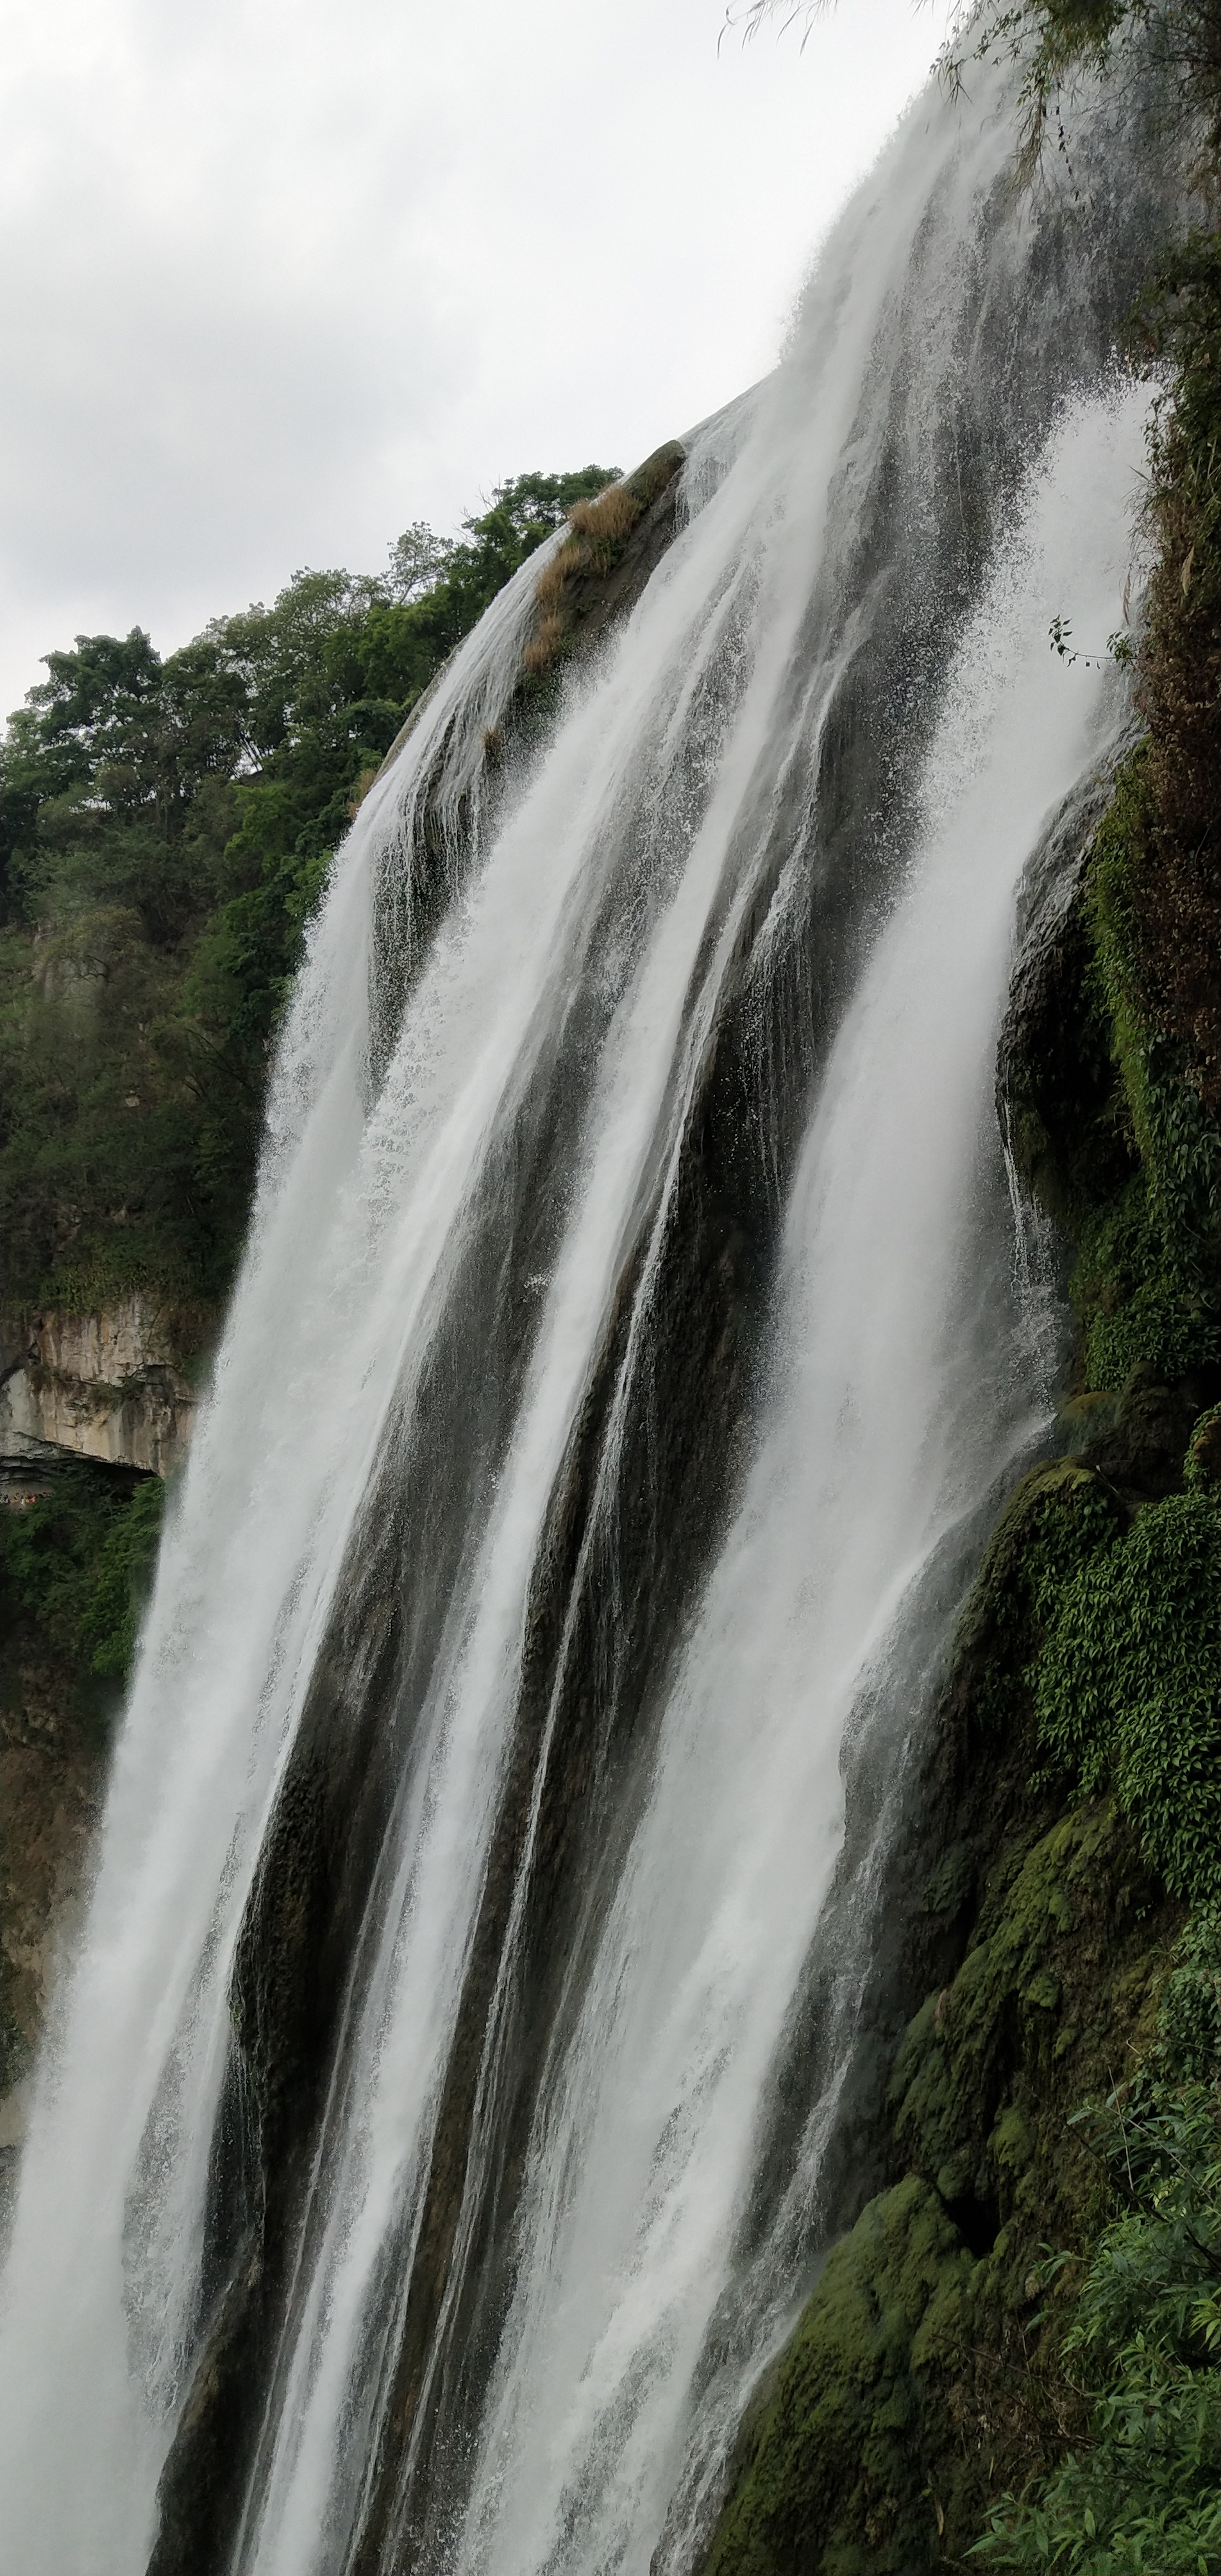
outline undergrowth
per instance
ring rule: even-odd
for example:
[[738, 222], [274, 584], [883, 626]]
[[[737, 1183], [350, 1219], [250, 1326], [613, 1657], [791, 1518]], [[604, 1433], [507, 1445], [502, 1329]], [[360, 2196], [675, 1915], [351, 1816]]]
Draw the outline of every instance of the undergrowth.
[[1173, 1894], [1194, 1901], [1221, 1895], [1221, 1516], [1209, 1494], [1189, 1491], [1146, 1507], [1128, 1531], [1101, 1546], [1049, 1590], [1047, 1629], [1031, 1673], [1041, 1746], [1089, 1793], [1110, 1785], [1139, 1834], [1145, 1853]]
[[[1031, 2576], [1053, 2567], [1070, 2576], [1214, 2576], [1221, 2563], [1221, 2113], [1221, 1918], [1213, 1906], [1196, 1913], [1182, 1936], [1162, 2000], [1158, 2046], [1135, 2077], [1077, 2115], [1105, 2171], [1116, 2212], [1085, 2265], [1062, 2345], [1062, 2360], [1088, 2402], [1088, 2436], [1021, 2496], [1001, 2499], [971, 2556], [987, 2565]], [[1058, 2253], [1045, 2268], [1049, 2280], [1073, 2259]]]
[[133, 1488], [84, 1460], [69, 1459], [56, 1467], [50, 1492], [24, 1507], [0, 1512], [0, 1574], [12, 1622], [30, 1621], [44, 1644], [76, 1666], [104, 1679], [124, 1681], [133, 1659], [140, 1616], [153, 1573], [164, 1510], [165, 1486], [158, 1476], [143, 1477]]

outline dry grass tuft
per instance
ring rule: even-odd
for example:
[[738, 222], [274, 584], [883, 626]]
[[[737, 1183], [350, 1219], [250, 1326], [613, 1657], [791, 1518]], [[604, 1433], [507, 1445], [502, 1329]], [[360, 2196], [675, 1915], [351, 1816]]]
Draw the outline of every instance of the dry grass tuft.
[[569, 513], [570, 533], [543, 566], [534, 585], [538, 614], [535, 630], [523, 654], [523, 670], [536, 675], [546, 671], [555, 660], [570, 626], [572, 582], [584, 573], [607, 574], [613, 567], [623, 542], [641, 515], [644, 504], [622, 484], [615, 484], [594, 499], [577, 501]]
[[642, 504], [623, 484], [614, 484], [593, 500], [579, 500], [569, 512], [570, 524], [576, 534], [589, 540], [600, 563], [612, 553], [630, 532], [640, 515]]
[[375, 781], [380, 773], [378, 767], [367, 767], [360, 772], [354, 786], [347, 808], [348, 820], [353, 820]]
[[528, 673], [537, 675], [548, 669], [555, 658], [567, 630], [567, 621], [558, 611], [553, 610], [540, 617], [533, 634], [523, 652], [523, 668]]
[[535, 586], [535, 595], [541, 610], [547, 612], [558, 608], [568, 583], [588, 563], [588, 549], [576, 540], [570, 537], [549, 560], [540, 573]]

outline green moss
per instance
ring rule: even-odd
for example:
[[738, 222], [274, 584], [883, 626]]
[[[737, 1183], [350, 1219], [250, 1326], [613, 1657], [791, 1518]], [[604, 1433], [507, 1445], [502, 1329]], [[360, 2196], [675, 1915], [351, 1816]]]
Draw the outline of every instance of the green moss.
[[1146, 749], [1142, 745], [1118, 773], [1113, 798], [1097, 831], [1087, 871], [1084, 897], [1097, 995], [1102, 997], [1118, 1091], [1114, 1111], [1132, 1135], [1141, 1168], [1119, 1190], [1092, 1197], [1078, 1185], [1073, 1220], [1079, 1255], [1071, 1293], [1085, 1330], [1085, 1384], [1091, 1389], [1117, 1388], [1140, 1360], [1150, 1361], [1168, 1382], [1221, 1361], [1221, 1323], [1216, 1294], [1216, 1260], [1221, 1209], [1221, 1138], [1202, 1102], [1182, 1043], [1158, 1025], [1146, 988], [1141, 952], [1146, 908], [1143, 884], [1154, 821]]
[[1142, 746], [1118, 773], [1113, 798], [1097, 833], [1089, 867], [1089, 907], [1111, 1028], [1111, 1042], [1153, 1208], [1175, 1268], [1190, 1279], [1202, 1280], [1214, 1272], [1221, 1207], [1221, 1138], [1189, 1077], [1183, 1050], [1159, 1025], [1151, 1009], [1142, 972], [1143, 921], [1142, 874], [1150, 837], [1157, 824]]
[[1142, 1360], [1150, 1362], [1164, 1382], [1171, 1383], [1221, 1358], [1221, 1332], [1215, 1314], [1192, 1279], [1175, 1270], [1168, 1254], [1166, 1226], [1151, 1202], [1144, 1172], [1139, 1172], [1112, 1199], [1078, 1217], [1078, 1259], [1070, 1283], [1070, 1298], [1085, 1333], [1085, 1386], [1090, 1392], [1118, 1389]]
[[1117, 1079], [1107, 993], [1084, 882], [1028, 975], [1015, 988], [1016, 1015], [1002, 1052], [1008, 1139], [1021, 1181], [1055, 1221], [1076, 1241], [1091, 1212], [1122, 1192], [1140, 1166], [1131, 1124]]
[[913, 2576], [940, 2563], [937, 2504], [928, 2491], [922, 2460], [921, 2422], [948, 2361], [957, 2359], [967, 2327], [972, 2261], [933, 2190], [913, 2175], [868, 2206], [850, 2235], [834, 2249], [787, 2355], [773, 2394], [753, 2429], [750, 2458], [720, 2524], [707, 2565], [707, 2576], [793, 2576]]
[[1009, 1135], [1020, 1175], [1077, 1249], [1070, 1295], [1082, 1332], [1082, 1378], [1087, 1391], [1118, 1389], [1140, 1361], [1149, 1361], [1168, 1383], [1221, 1362], [1221, 1307], [1216, 1290], [1221, 1228], [1221, 1136], [1202, 1096], [1200, 1074], [1184, 1035], [1163, 1024], [1149, 990], [1150, 856], [1156, 829], [1147, 743], [1121, 766], [1066, 919], [1023, 1000], [1006, 1059]]
[[1082, 2433], [1050, 2472], [1000, 2501], [971, 2557], [1030, 2576], [1051, 2564], [1079, 2576], [1201, 2576], [1221, 2565], [1221, 2509], [1216, 2469], [1221, 2440], [1221, 2321], [1216, 2288], [1221, 2257], [1221, 2115], [1215, 2086], [1221, 2049], [1221, 1917], [1210, 1907], [1191, 1919], [1175, 1948], [1173, 1969], [1163, 1989], [1156, 2042], [1134, 2074], [1077, 2116], [1112, 2187], [1112, 2215], [1081, 2270], [1059, 2253], [1044, 2270], [1076, 2279], [1061, 2341], [1061, 2359], [1086, 2404]]
[[[1088, 2163], [1067, 2153], [1062, 2129], [1089, 2067], [1103, 2077], [1107, 2054], [1148, 2018], [1150, 1970], [1142, 1916], [1150, 1888], [1133, 1843], [1111, 1801], [1084, 1804], [1024, 1849], [1020, 1836], [1001, 1846], [985, 1888], [974, 1939], [952, 1984], [924, 2004], [899, 2047], [891, 2088], [895, 2145], [914, 2167], [934, 2180], [949, 2206], [970, 2200], [976, 2212], [990, 2212], [995, 2229], [1040, 2227], [1062, 2190], [1074, 2210], [1092, 2188]], [[1060, 2047], [1064, 2033], [1084, 2031], [1091, 2037]], [[1071, 2050], [1076, 2060], [1067, 2072], [1054, 2071]]]
[[973, 1721], [985, 1730], [1000, 1731], [1017, 1723], [1028, 1696], [1026, 1669], [1063, 1582], [1113, 1538], [1121, 1523], [1114, 1496], [1094, 1471], [1068, 1459], [1038, 1466], [1019, 1483], [1001, 1515], [954, 1637], [954, 1661], [971, 1675]]
[[1059, 2355], [1072, 2284], [1046, 2280], [1047, 2243], [1090, 2242], [1109, 2215], [1105, 2171], [1072, 2114], [1086, 2091], [1106, 2088], [1109, 2069], [1152, 2047], [1167, 1969], [1169, 1920], [1114, 1801], [1096, 1799], [1033, 1836], [1024, 1819], [1000, 1845], [988, 1874], [971, 1945], [947, 1988], [929, 1996], [903, 2037], [891, 2087], [892, 2138], [906, 2178], [872, 2203], [831, 2255], [769, 2389], [745, 2429], [742, 2460], [705, 2569], [715, 2576], [919, 2576], [923, 2569], [960, 2564], [1004, 2486], [1048, 2467], [1084, 2412]]
[[985, 1731], [1014, 1730], [1032, 1706], [1039, 1745], [1059, 1771], [1088, 1793], [1110, 1788], [1139, 1835], [1147, 1859], [1175, 1895], [1197, 1903], [1221, 1892], [1221, 1494], [1214, 1457], [1219, 1413], [1214, 1408], [1195, 1425], [1185, 1471], [1186, 1490], [1140, 1509], [1129, 1527], [1105, 1478], [1072, 1460], [1037, 1469], [1019, 1485], [1002, 1515], [956, 1635], [956, 1658], [969, 1674], [973, 1719]]
[[1173, 1893], [1196, 1901], [1221, 1893], [1221, 1517], [1207, 1494], [1182, 1493], [1144, 1510], [1128, 1533], [1101, 1548], [1066, 1578], [1032, 1673], [1040, 1741], [1088, 1790], [1110, 1781], [1149, 1858]]
[[1194, 1913], [1175, 1947], [1174, 1965], [1161, 1994], [1158, 2023], [1159, 2045], [1170, 2080], [1209, 2081], [1214, 2077], [1221, 2059], [1221, 1908], [1211, 1904]]
[[[1071, 2344], [1083, 2273], [1052, 2248], [1120, 2264], [1107, 2157], [1076, 2111], [1148, 2062], [1197, 2073], [1221, 2030], [1215, 1944], [1204, 1933], [1170, 1957], [1181, 1916], [1174, 1900], [1216, 1888], [1221, 1834], [1221, 1407], [1195, 1422], [1183, 1489], [1144, 1503], [1136, 1450], [1176, 1404], [1142, 1372], [1115, 1407], [1091, 1398], [1105, 1441], [1132, 1464], [1135, 1503], [1077, 1458], [1042, 1465], [1022, 1480], [1002, 1515], [957, 1631], [946, 1703], [972, 1757], [1008, 1783], [993, 1811], [1003, 1821], [982, 1861], [959, 1804], [955, 1835], [925, 1883], [924, 1915], [968, 1926], [957, 1969], [913, 2018], [897, 2055], [889, 2101], [892, 2152], [906, 2179], [872, 2204], [832, 2256], [744, 2439], [742, 2460], [708, 2560], [709, 2576], [839, 2576], [965, 2564], [983, 2525], [998, 2510], [997, 2548], [1010, 2547], [1017, 2508], [997, 2501], [1029, 2490], [1061, 2546], [1074, 2500], [1104, 2501], [1080, 2464], [1105, 2415], [1118, 2426], [1108, 2511], [1123, 2530], [1132, 2442], [1145, 2419], [1190, 2504], [1182, 2531], [1202, 2531], [1191, 2480], [1214, 2400], [1180, 2352], [1150, 2363], [1099, 2359], [1090, 2376]], [[1162, 1239], [1143, 1193], [1133, 1192], [1095, 1274], [1110, 1266], [1131, 1289], [1143, 1241]], [[1066, 2559], [1098, 2576], [1142, 2561]]]
[[[1194, 1426], [1187, 1489], [1131, 1513], [1091, 1468], [1064, 1460], [1025, 1477], [1002, 1516], [957, 1634], [951, 1704], [966, 1700], [979, 1744], [1038, 1741], [1085, 1801], [1041, 1826], [1048, 1783], [1033, 1782], [993, 1851], [958, 1971], [917, 2012], [898, 2051], [890, 2093], [891, 2141], [908, 2179], [872, 2206], [830, 2260], [751, 2437], [709, 2564], [721, 2576], [962, 2566], [992, 2508], [1001, 2564], [1033, 2568], [1039, 2533], [1067, 2551], [1072, 2512], [1108, 2513], [1120, 2536], [1149, 2515], [1150, 2461], [1138, 2459], [1141, 2423], [1164, 2470], [1165, 2567], [1178, 2567], [1179, 2538], [1205, 2531], [1199, 2463], [1216, 2413], [1214, 2374], [1177, 2348], [1137, 2357], [1118, 2331], [1086, 2370], [1077, 2347], [1082, 2273], [1049, 2250], [1089, 2251], [1112, 2290], [1133, 2250], [1107, 2227], [1114, 2205], [1096, 2130], [1073, 2117], [1083, 2099], [1106, 2097], [1142, 2063], [1194, 2081], [1215, 2058], [1221, 2018], [1215, 1911], [1201, 1912], [1171, 1961], [1175, 1895], [1221, 1894], [1221, 1516], [1217, 1508], [1218, 1407]], [[961, 1840], [930, 1875], [924, 1903], [934, 1914], [961, 1908], [973, 1875]], [[1065, 2555], [1092, 2576], [1164, 2561]], [[1151, 2217], [1168, 2280], [1174, 2251], [1159, 2207]], [[1033, 2480], [1031, 2511], [997, 2499]], [[1088, 2469], [1108, 2435], [1106, 2479]]]

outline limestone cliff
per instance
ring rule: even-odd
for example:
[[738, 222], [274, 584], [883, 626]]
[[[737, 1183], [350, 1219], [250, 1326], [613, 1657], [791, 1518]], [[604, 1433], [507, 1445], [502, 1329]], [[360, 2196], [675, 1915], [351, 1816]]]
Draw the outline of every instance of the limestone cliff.
[[3, 1377], [0, 1383], [0, 1455], [15, 1466], [23, 1457], [34, 1461], [44, 1444], [104, 1463], [166, 1476], [184, 1457], [198, 1402], [198, 1388], [183, 1368], [177, 1320], [148, 1293], [135, 1292], [99, 1312], [85, 1315], [44, 1310], [6, 1320], [2, 1330]]

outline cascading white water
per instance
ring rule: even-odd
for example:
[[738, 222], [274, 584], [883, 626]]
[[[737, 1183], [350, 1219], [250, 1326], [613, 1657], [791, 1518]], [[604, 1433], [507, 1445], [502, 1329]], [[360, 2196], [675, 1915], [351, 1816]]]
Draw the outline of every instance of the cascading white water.
[[[391, 2352], [423, 2227], [440, 2104], [512, 1748], [531, 1604], [554, 1497], [628, 1272], [631, 1310], [592, 1512], [611, 1485], [695, 1101], [730, 980], [762, 904], [758, 957], [820, 927], [808, 870], [824, 730], [875, 614], [868, 543], [887, 440], [917, 460], [959, 375], [980, 275], [1023, 278], [1022, 219], [982, 229], [1011, 141], [993, 76], [983, 111], [925, 101], [844, 218], [810, 287], [788, 359], [731, 441], [698, 442], [687, 474], [691, 517], [619, 638], [578, 681], [485, 832], [477, 806], [482, 740], [512, 691], [538, 565], [519, 576], [457, 658], [341, 854], [281, 1046], [252, 1241], [155, 1595], [115, 1762], [89, 1925], [40, 2075], [0, 2319], [0, 2563], [10, 2576], [140, 2576], [196, 2342], [212, 2144], [229, 2056], [233, 1964], [267, 1834], [376, 1482], [400, 1456], [416, 1490], [444, 1484], [450, 1464], [412, 1452], [442, 1336], [462, 1323], [472, 1261], [515, 1211], [516, 1165], [540, 1102], [567, 1138], [545, 1170], [551, 1238], [507, 1418], [472, 1485], [365, 1919], [230, 2564], [261, 2576], [341, 2576], [359, 2546], [390, 2417]], [[1087, 637], [1117, 623], [1141, 405], [1102, 393], [1072, 409], [1019, 500], [997, 493], [1011, 532], [946, 670], [909, 868], [896, 896], [867, 834], [856, 854], [858, 912], [886, 912], [822, 1081], [789, 1212], [766, 1419], [729, 1534], [666, 1696], [645, 1801], [582, 1988], [558, 2024], [534, 2107], [508, 2310], [466, 2482], [425, 2547], [430, 2573], [646, 2570], [676, 2490], [715, 2457], [743, 2381], [693, 2397], [707, 2326], [723, 2293], [752, 2308], [756, 2363], [784, 2316], [773, 2267], [735, 2252], [768, 2079], [842, 1839], [842, 1734], [922, 1564], [985, 1492], [1030, 1426], [1009, 1307], [979, 1288], [992, 1215], [983, 1138], [1015, 883], [1048, 813], [1094, 752], [1104, 685], [1047, 653], [1048, 618], [1068, 606]], [[482, 2133], [561, 1684], [556, 1678], [487, 2027], [439, 2354], [473, 2233]], [[416, 813], [439, 768], [452, 865], [447, 910], [418, 943], [397, 1028], [387, 992], [413, 939]]]
[[1144, 404], [1131, 394], [1074, 412], [1034, 476], [1020, 525], [962, 639], [928, 761], [921, 842], [836, 1045], [799, 1169], [786, 1237], [772, 1394], [756, 1460], [664, 1714], [650, 1799], [616, 1893], [578, 2030], [538, 2108], [522, 2272], [458, 2567], [519, 2576], [542, 2569], [648, 2568], [690, 2436], [689, 2393], [709, 2321], [729, 2275], [770, 2067], [842, 1843], [841, 1754], [848, 1717], [901, 1627], [901, 1605], [946, 1533], [970, 1513], [1029, 1434], [1031, 1389], [1000, 1280], [981, 1295], [994, 1142], [990, 1076], [1007, 977], [1015, 888], [1041, 830], [1097, 750], [1104, 689], [1092, 671], [1061, 672], [1046, 650], [1051, 601], [1071, 594], [1091, 632], [1110, 632], [1124, 585]]

